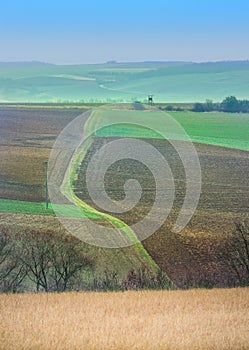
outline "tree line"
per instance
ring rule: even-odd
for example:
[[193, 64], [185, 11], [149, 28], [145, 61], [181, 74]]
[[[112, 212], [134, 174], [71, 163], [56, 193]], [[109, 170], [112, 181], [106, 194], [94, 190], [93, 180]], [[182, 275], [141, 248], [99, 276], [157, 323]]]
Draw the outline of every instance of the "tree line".
[[170, 289], [174, 287], [173, 283], [169, 279], [166, 274], [160, 271], [153, 273], [145, 268], [137, 270], [131, 269], [125, 278], [120, 278], [116, 272], [107, 269], [100, 275], [95, 273], [95, 262], [85, 252], [85, 248], [83, 242], [70, 235], [51, 230], [47, 230], [42, 232], [32, 231], [23, 232], [19, 234], [14, 234], [9, 231], [7, 227], [2, 227], [0, 233], [0, 292], [10, 292], [14, 293], [23, 292], [58, 292], [86, 290], [103, 291], [115, 290], [146, 289]]
[[234, 96], [227, 96], [223, 101], [219, 103], [215, 103], [211, 100], [206, 100], [206, 102], [204, 103], [195, 103], [193, 109], [193, 111], [198, 112], [206, 112], [217, 111], [221, 112], [240, 113], [249, 113], [249, 100], [240, 100], [238, 99]]
[[5, 228], [3, 227], [0, 238], [0, 291], [5, 292], [36, 291], [63, 291], [76, 288], [77, 278], [82, 270], [92, 268], [93, 263], [88, 257], [84, 256], [80, 249], [80, 242], [72, 236], [59, 234], [49, 230], [39, 233], [31, 231], [13, 235]]
[[[147, 289], [172, 289], [176, 288], [173, 282], [160, 270], [156, 273], [144, 268], [139, 269], [131, 268], [125, 277], [121, 278], [115, 271], [106, 270], [101, 274], [95, 274], [95, 263], [86, 252], [84, 243], [70, 235], [49, 230], [43, 232], [31, 231], [14, 234], [9, 231], [7, 227], [2, 227], [0, 233], [0, 292], [58, 292], [87, 290], [96, 291], [117, 291]], [[185, 281], [180, 287], [185, 289], [192, 288], [209, 288], [222, 286], [224, 287], [249, 286], [249, 222], [243, 221], [235, 225], [236, 230], [232, 236], [221, 241], [208, 263], [212, 262], [222, 271], [222, 275], [213, 273], [213, 269], [205, 264], [205, 271], [191, 271], [191, 274], [187, 275]], [[193, 256], [201, 262], [203, 253], [193, 242], [186, 242], [186, 249], [190, 249]]]

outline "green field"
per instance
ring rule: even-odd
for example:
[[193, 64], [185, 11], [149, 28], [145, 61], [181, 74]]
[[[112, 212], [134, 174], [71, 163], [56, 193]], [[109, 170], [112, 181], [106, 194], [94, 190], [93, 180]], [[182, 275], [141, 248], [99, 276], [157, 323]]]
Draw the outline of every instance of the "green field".
[[[96, 136], [142, 137], [140, 138], [169, 138], [173, 135], [172, 139], [176, 139], [185, 140], [184, 136], [177, 130], [176, 125], [169, 124], [167, 114], [169, 115], [182, 126], [192, 142], [196, 142], [244, 150], [249, 150], [249, 114], [229, 113], [205, 113], [183, 112], [174, 112], [166, 113], [159, 111], [150, 110], [142, 111], [134, 111], [116, 110], [102, 109], [96, 111], [92, 116], [92, 121], [88, 123], [89, 129], [97, 129]], [[151, 130], [142, 126], [150, 126]], [[158, 130], [162, 135], [152, 130]], [[112, 124], [112, 125], [105, 127], [106, 124]], [[131, 124], [135, 123], [139, 125]]]
[[155, 102], [200, 102], [209, 99], [219, 101], [230, 95], [235, 95], [239, 98], [248, 98], [249, 62], [227, 62], [205, 63], [200, 64], [179, 62], [167, 63], [156, 62], [83, 65], [60, 66], [44, 64], [28, 64], [24, 65], [12, 64], [0, 65], [0, 102], [66, 102], [70, 103], [74, 101], [89, 102], [129, 102], [138, 100], [144, 102], [149, 94], [154, 94]]
[[49, 203], [48, 209], [45, 208], [45, 203], [30, 202], [14, 200], [0, 199], [0, 212], [8, 212], [25, 214], [38, 215], [45, 215], [54, 216], [55, 214], [54, 210], [62, 216], [66, 216], [76, 218], [81, 218], [83, 217], [95, 219], [99, 219], [99, 216], [93, 213], [81, 211], [79, 212], [75, 206], [71, 205], [66, 205], [53, 204]]

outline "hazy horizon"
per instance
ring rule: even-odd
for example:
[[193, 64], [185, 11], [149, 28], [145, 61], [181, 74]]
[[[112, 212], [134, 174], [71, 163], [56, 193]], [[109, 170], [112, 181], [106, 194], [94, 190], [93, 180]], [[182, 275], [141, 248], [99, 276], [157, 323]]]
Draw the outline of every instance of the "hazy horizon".
[[249, 28], [248, 14], [249, 10], [249, 2], [245, 0], [237, 0], [236, 3], [223, 0], [217, 2], [213, 0], [200, 2], [196, 0], [177, 0], [173, 2], [162, 0], [135, 2], [130, 0], [117, 2], [110, 0], [103, 2], [93, 1], [50, 1], [12, 0], [1, 5], [0, 23], [1, 45], [0, 62], [40, 61], [63, 65], [88, 64], [104, 63], [111, 60], [115, 60], [119, 62], [173, 61], [201, 62], [248, 60], [249, 56], [248, 38]]
[[124, 61], [108, 60], [104, 62], [92, 63], [94, 62], [76, 63], [71, 63], [64, 64], [62, 63], [48, 62], [40, 60], [31, 60], [33, 59], [26, 61], [0, 61], [0, 64], [34, 64], [53, 65], [57, 66], [70, 65], [92, 65], [113, 64], [145, 64], [147, 63], [150, 64], [156, 63], [161, 64], [159, 63], [165, 64], [169, 63], [196, 64], [220, 63], [228, 63], [245, 62], [249, 62], [249, 60], [248, 59], [240, 60], [220, 60], [198, 61], [186, 61], [180, 60], [168, 61], [156, 60], [134, 61]]

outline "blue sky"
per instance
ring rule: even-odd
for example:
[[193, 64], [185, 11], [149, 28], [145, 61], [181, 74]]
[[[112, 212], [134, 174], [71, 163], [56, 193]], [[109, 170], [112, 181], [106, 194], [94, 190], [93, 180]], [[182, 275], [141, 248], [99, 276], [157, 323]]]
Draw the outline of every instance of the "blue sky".
[[94, 63], [104, 62], [113, 59], [119, 61], [172, 60], [203, 61], [249, 59], [249, 22], [248, 18], [249, 10], [249, 0], [230, 1], [220, 0], [169, 0], [140, 1], [132, 0], [121, 1], [73, 0], [62, 1], [54, 0], [9, 0], [1, 3], [0, 12], [0, 61], [18, 61], [37, 60], [61, 64]]

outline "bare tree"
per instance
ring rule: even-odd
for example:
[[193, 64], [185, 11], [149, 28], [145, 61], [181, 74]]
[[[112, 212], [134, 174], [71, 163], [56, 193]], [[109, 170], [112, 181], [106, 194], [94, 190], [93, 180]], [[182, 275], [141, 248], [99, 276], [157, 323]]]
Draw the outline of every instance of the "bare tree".
[[236, 284], [243, 286], [249, 286], [249, 224], [244, 221], [235, 224], [236, 227], [236, 231], [229, 241], [222, 247], [221, 251], [221, 255], [220, 255], [227, 266], [232, 275], [234, 275], [237, 281]]
[[41, 288], [45, 291], [49, 291], [49, 276], [51, 268], [51, 264], [49, 258], [49, 243], [47, 238], [44, 233], [37, 233], [32, 231], [32, 232], [25, 233], [21, 239], [21, 243], [23, 248], [22, 256], [20, 258], [25, 266], [27, 271], [27, 275], [30, 280], [35, 283], [36, 291], [39, 292]]
[[27, 273], [24, 265], [20, 259], [20, 253], [15, 236], [11, 235], [6, 228], [2, 227], [0, 235], [0, 292], [15, 292], [19, 291]]
[[77, 239], [71, 236], [64, 236], [58, 237], [53, 237], [50, 248], [50, 259], [53, 270], [52, 271], [52, 278], [55, 284], [56, 291], [64, 291], [70, 288], [72, 289], [74, 285], [74, 281], [77, 275], [83, 270], [91, 268], [93, 266], [93, 262], [88, 258], [82, 254], [81, 249], [81, 242]]
[[76, 279], [77, 275], [85, 269], [91, 267], [92, 263], [90, 259], [85, 257], [81, 251], [81, 242], [75, 238], [64, 234], [60, 234], [49, 230], [41, 233], [31, 232], [25, 234], [22, 240], [23, 252], [21, 259], [27, 270], [27, 275], [30, 280], [35, 283], [37, 293], [41, 290], [47, 291], [64, 291], [74, 287], [73, 281]]

